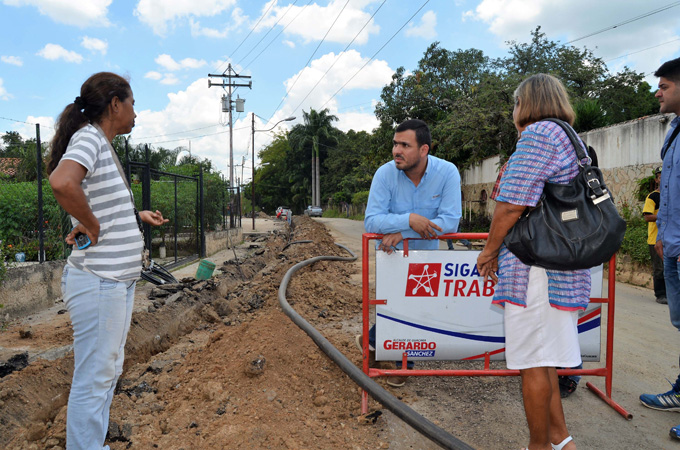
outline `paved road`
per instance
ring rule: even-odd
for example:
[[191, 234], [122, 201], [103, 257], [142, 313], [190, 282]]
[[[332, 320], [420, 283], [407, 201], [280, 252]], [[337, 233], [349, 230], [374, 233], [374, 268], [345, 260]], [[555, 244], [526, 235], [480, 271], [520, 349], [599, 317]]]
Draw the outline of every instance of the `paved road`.
[[[670, 324], [667, 305], [656, 304], [652, 290], [616, 282], [616, 291], [613, 366], [613, 398], [635, 417], [628, 422], [585, 387], [585, 382], [590, 381], [604, 391], [605, 384], [603, 377], [584, 377], [576, 393], [564, 401], [565, 412], [570, 429], [581, 449], [651, 449], [680, 448], [680, 443], [668, 438], [669, 427], [680, 424], [680, 414], [652, 410], [642, 406], [637, 398], [642, 393], [659, 393], [671, 389], [665, 378], [673, 381], [679, 372], [678, 357], [680, 350], [678, 331]], [[351, 248], [360, 256], [363, 223], [357, 221], [323, 218], [318, 220], [327, 226], [337, 241]], [[603, 320], [603, 336], [602, 363], [585, 363], [586, 368], [603, 367], [605, 358], [604, 339], [607, 320]], [[526, 426], [521, 416], [516, 424], [521, 428]], [[446, 418], [440, 417], [442, 426], [446, 426]], [[429, 409], [427, 405], [420, 405], [425, 411]], [[492, 411], [487, 411], [488, 416], [493, 416]], [[606, 306], [602, 314], [606, 317]], [[484, 414], [484, 408], [479, 413]]]

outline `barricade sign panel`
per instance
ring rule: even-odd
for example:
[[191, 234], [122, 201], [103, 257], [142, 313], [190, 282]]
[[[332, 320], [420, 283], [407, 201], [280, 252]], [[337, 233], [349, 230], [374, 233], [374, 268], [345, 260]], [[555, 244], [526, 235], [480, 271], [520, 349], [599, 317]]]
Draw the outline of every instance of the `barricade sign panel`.
[[[403, 251], [397, 251], [389, 255], [381, 251], [376, 251], [376, 298], [387, 300], [386, 305], [376, 305], [376, 360], [401, 360], [405, 351], [409, 360], [455, 360], [483, 358], [488, 351], [492, 360], [503, 360], [505, 347], [503, 309], [491, 304], [495, 286], [489, 279], [486, 283], [477, 271], [476, 264], [479, 251], [410, 250], [405, 258]], [[579, 314], [579, 338], [583, 361], [600, 361], [601, 307], [600, 303], [591, 303], [587, 310]], [[591, 269], [592, 279], [591, 297], [600, 297], [602, 290], [602, 266]]]

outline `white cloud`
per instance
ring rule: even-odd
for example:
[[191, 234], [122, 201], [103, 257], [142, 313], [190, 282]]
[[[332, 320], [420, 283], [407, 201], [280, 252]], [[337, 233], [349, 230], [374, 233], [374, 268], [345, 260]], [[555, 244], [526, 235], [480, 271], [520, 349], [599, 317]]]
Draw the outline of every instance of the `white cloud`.
[[18, 132], [24, 140], [36, 138], [36, 129], [35, 124], [40, 124], [40, 133], [41, 143], [48, 143], [53, 138], [55, 130], [54, 129], [55, 120], [53, 117], [41, 116], [28, 116], [25, 120], [26, 123], [17, 123], [13, 125], [13, 130]]
[[[184, 90], [168, 94], [168, 102], [162, 110], [157, 111], [145, 110], [137, 112], [136, 126], [131, 134], [133, 144], [146, 143], [172, 149], [181, 146], [187, 148], [191, 145], [191, 155], [210, 159], [215, 167], [228, 178], [229, 172], [229, 153], [227, 144], [229, 135], [227, 126], [219, 125], [218, 122], [227, 123], [221, 109], [222, 90], [214, 89], [206, 89], [208, 78], [199, 78]], [[246, 159], [243, 179], [250, 179], [251, 157], [251, 116], [249, 111], [234, 120], [233, 127], [234, 136], [233, 143], [234, 164], [240, 166], [235, 168], [235, 177], [241, 178], [241, 163], [244, 155]], [[255, 154], [272, 140], [272, 133], [259, 132], [255, 134]], [[278, 112], [266, 125], [256, 116], [255, 126], [256, 130], [268, 129], [279, 120], [288, 116]], [[289, 128], [295, 122], [284, 122], [277, 129]], [[183, 135], [177, 135], [177, 130], [192, 130]]]
[[179, 83], [179, 80], [174, 74], [170, 73], [169, 74], [165, 74], [163, 78], [160, 82], [161, 84], [168, 85], [174, 85]]
[[175, 61], [170, 55], [166, 54], [160, 54], [155, 60], [155, 62], [167, 70], [171, 71], [175, 71], [181, 68], [180, 64]]
[[11, 96], [4, 87], [3, 84], [3, 80], [4, 79], [0, 78], [0, 100], [4, 100], [6, 101], [10, 99], [12, 97]]
[[108, 10], [112, 0], [89, 0], [77, 2], [72, 0], [3, 0], [4, 4], [17, 7], [26, 6], [35, 6], [41, 14], [49, 17], [56, 22], [82, 27], [89, 26], [108, 26], [109, 22], [107, 18]]
[[428, 39], [434, 39], [437, 35], [436, 31], [437, 19], [437, 14], [431, 10], [424, 13], [419, 24], [417, 25], [410, 23], [405, 32], [406, 37], [418, 37]]
[[[611, 2], [595, 2], [587, 0], [573, 0], [569, 2], [556, 2], [548, 0], [482, 0], [474, 10], [465, 12], [462, 17], [475, 19], [488, 24], [490, 31], [504, 41], [529, 42], [530, 32], [540, 25], [542, 30], [550, 40], [566, 43], [602, 29], [607, 25], [614, 25], [637, 15], [649, 12], [651, 5], [634, 0], [619, 0], [613, 10]], [[609, 62], [610, 71], [616, 72], [626, 65], [639, 72], [650, 73], [657, 69], [660, 64], [672, 58], [680, 48], [680, 42], [676, 41], [653, 49], [635, 53], [659, 43], [671, 41], [679, 38], [677, 31], [677, 21], [664, 19], [664, 14], [669, 14], [662, 12], [645, 20], [636, 20], [570, 44], [580, 48], [587, 47], [597, 56]], [[654, 83], [654, 77], [649, 77], [648, 82]], [[614, 59], [625, 55], [629, 55], [624, 58]]]
[[282, 43], [287, 46], [291, 48], [295, 48], [296, 47], [295, 43], [289, 40], [283, 40]]
[[[383, 60], [373, 60], [365, 67], [348, 83], [349, 78], [369, 60], [355, 50], [349, 50], [343, 54], [327, 75], [323, 76], [336, 59], [336, 55], [332, 53], [327, 54], [313, 61], [307, 69], [302, 71], [299, 79], [295, 82], [300, 72], [285, 81], [286, 91], [292, 88], [282, 109], [287, 113], [301, 114], [300, 110], [319, 109], [324, 105], [332, 111], [337, 110], [338, 102], [337, 96], [330, 100], [331, 96], [346, 83], [346, 85], [339, 95], [353, 89], [379, 89], [390, 82], [394, 70]], [[318, 82], [316, 87], [308, 97], [307, 95]]]
[[[285, 14], [279, 25], [284, 27], [290, 23], [284, 33], [299, 36], [306, 42], [321, 40], [339, 15], [339, 18], [326, 38], [326, 42], [349, 43], [369, 19], [371, 14], [362, 9], [376, 0], [353, 1], [340, 13], [346, 2], [342, 0], [333, 0], [326, 6], [320, 6], [315, 3], [308, 6], [291, 6], [273, 7], [267, 17], [261, 21], [256, 30], [266, 29], [272, 26]], [[368, 25], [361, 32], [354, 42], [359, 45], [367, 43], [370, 34], [377, 34], [381, 29], [372, 18]], [[285, 13], [290, 7], [290, 12]], [[262, 11], [266, 10], [266, 4]]]
[[83, 59], [82, 55], [81, 55], [76, 52], [67, 50], [61, 46], [56, 44], [49, 43], [45, 45], [45, 47], [36, 54], [48, 60], [55, 60], [62, 59], [67, 62], [76, 63], [81, 63]]
[[2, 55], [4, 56], [0, 56], [0, 60], [5, 63], [21, 67], [22, 65], [23, 67], [23, 61], [20, 57], [14, 56], [8, 56]]
[[200, 68], [206, 65], [207, 64], [205, 60], [198, 60], [194, 58], [185, 58], [180, 61], [180, 63], [181, 67], [185, 69], [195, 69]]
[[243, 10], [241, 8], [235, 7], [231, 14], [231, 21], [221, 29], [202, 27], [200, 23], [190, 18], [189, 21], [192, 37], [198, 37], [202, 36], [212, 38], [226, 38], [232, 31], [244, 28], [248, 18], [243, 14]]
[[[228, 153], [225, 159], [225, 137], [228, 137], [227, 129], [217, 125], [220, 114], [220, 98], [222, 94], [221, 90], [213, 89], [206, 89], [208, 78], [200, 78], [195, 81], [184, 90], [168, 94], [168, 102], [164, 109], [157, 111], [144, 110], [139, 112], [136, 121], [137, 126], [133, 129], [132, 138], [135, 143], [148, 143], [172, 149], [181, 146], [188, 147], [191, 140], [192, 154], [203, 158], [209, 158], [219, 169], [228, 174]], [[239, 156], [246, 150], [251, 122], [245, 120], [234, 124], [235, 134], [234, 143], [239, 149]], [[189, 132], [184, 136], [175, 134], [178, 130], [197, 130], [201, 130]], [[145, 136], [159, 136], [149, 139], [138, 139]], [[247, 121], [247, 129], [239, 130], [245, 126]], [[204, 137], [200, 135], [211, 135]]]
[[163, 77], [162, 74], [156, 71], [150, 71], [145, 74], [144, 78], [155, 80], [159, 80]]
[[84, 36], [81, 41], [81, 46], [85, 48], [94, 52], [98, 52], [102, 54], [102, 55], [106, 55], [108, 48], [108, 44], [106, 41], [95, 38], [91, 38], [87, 36]]
[[191, 0], [175, 0], [171, 1], [163, 0], [139, 0], [134, 13], [142, 22], [150, 26], [154, 32], [159, 35], [166, 35], [169, 25], [174, 26], [176, 20], [187, 17], [214, 16], [220, 14], [225, 10], [236, 4], [236, 0], [203, 0], [199, 1]]
[[166, 54], [160, 54], [155, 60], [155, 62], [164, 68], [169, 71], [177, 71], [183, 69], [195, 69], [203, 67], [207, 64], [205, 60], [199, 60], [192, 58], [185, 58], [178, 62], [173, 59], [170, 55]]
[[339, 120], [334, 124], [340, 129], [345, 132], [350, 130], [359, 131], [365, 131], [370, 132], [379, 126], [379, 122], [374, 113], [350, 112], [348, 113], [335, 113]]
[[221, 30], [214, 29], [216, 28], [201, 27], [200, 22], [191, 19], [189, 20], [191, 32], [192, 37], [198, 37], [203, 36], [213, 38], [225, 38], [230, 33], [228, 28]]

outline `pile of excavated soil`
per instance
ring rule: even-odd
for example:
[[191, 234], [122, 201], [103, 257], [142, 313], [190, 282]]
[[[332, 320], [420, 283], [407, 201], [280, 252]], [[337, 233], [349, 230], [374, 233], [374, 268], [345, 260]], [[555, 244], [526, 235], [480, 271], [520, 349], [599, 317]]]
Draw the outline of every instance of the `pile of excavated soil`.
[[[147, 307], [134, 313], [126, 350], [126, 364], [112, 404], [108, 443], [113, 450], [130, 448], [197, 449], [365, 449], [388, 448], [377, 428], [366, 424], [360, 414], [360, 389], [316, 347], [312, 341], [281, 312], [276, 294], [282, 277], [293, 264], [318, 255], [348, 255], [334, 244], [324, 226], [307, 218], [297, 218], [293, 228], [242, 247], [239, 261], [225, 261], [220, 276], [204, 282], [186, 278], [182, 284], [138, 288], [138, 302]], [[73, 363], [72, 352], [53, 360], [38, 359], [0, 379], [0, 449], [64, 449], [66, 408]], [[344, 329], [342, 319], [358, 315], [361, 309], [361, 288], [350, 276], [357, 266], [341, 262], [319, 262], [299, 271], [290, 284], [287, 296], [294, 308], [322, 331], [330, 341], [358, 365], [361, 357], [352, 344], [352, 333]], [[0, 334], [0, 347], [28, 349], [68, 346], [71, 342], [71, 329], [67, 314], [56, 315], [49, 321], [33, 325], [26, 335], [26, 325], [16, 324]], [[313, 240], [309, 243], [286, 244], [300, 240]]]

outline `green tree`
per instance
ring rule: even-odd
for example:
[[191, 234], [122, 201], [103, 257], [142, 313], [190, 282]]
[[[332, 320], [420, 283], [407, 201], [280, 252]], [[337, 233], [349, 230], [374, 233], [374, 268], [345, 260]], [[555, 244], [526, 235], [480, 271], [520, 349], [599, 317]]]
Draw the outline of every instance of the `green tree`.
[[[659, 107], [650, 86], [644, 80], [644, 74], [636, 72], [626, 67], [620, 72], [613, 75], [609, 73], [603, 60], [597, 57], [587, 48], [579, 49], [575, 47], [562, 45], [547, 39], [538, 26], [531, 34], [532, 38], [529, 43], [508, 42], [510, 48], [508, 57], [499, 59], [496, 63], [504, 74], [518, 76], [517, 83], [528, 76], [537, 73], [550, 73], [559, 78], [565, 85], [571, 96], [575, 108], [580, 114], [578, 131], [584, 131], [602, 126], [610, 125], [656, 113]], [[596, 117], [598, 110], [602, 118]]]
[[[112, 145], [117, 153], [121, 162], [128, 161], [143, 162], [147, 162], [147, 157], [151, 168], [155, 170], [159, 170], [176, 165], [178, 156], [184, 148], [180, 147], [171, 150], [161, 147], [154, 148], [152, 145], [142, 143], [135, 145], [129, 145], [123, 136], [116, 136], [113, 141]], [[147, 155], [147, 147], [149, 151]]]
[[432, 126], [433, 144], [432, 154], [452, 162], [461, 170], [488, 157], [499, 154], [504, 155], [510, 154], [516, 141], [517, 133], [512, 120], [512, 108], [513, 102], [512, 91], [514, 87], [506, 79], [493, 75], [488, 75], [480, 84], [477, 89], [471, 96], [457, 99], [447, 117]]
[[608, 74], [604, 60], [596, 57], [588, 48], [581, 49], [571, 46], [566, 46], [547, 39], [539, 26], [531, 32], [531, 41], [527, 43], [520, 43], [516, 41], [508, 41], [510, 56], [495, 61], [502, 74], [518, 76], [520, 80], [537, 73], [549, 73], [559, 78], [565, 85], [571, 96], [578, 98], [588, 97], [595, 93], [600, 83]]
[[660, 105], [651, 90], [651, 86], [644, 80], [644, 74], [636, 72], [624, 66], [624, 69], [615, 75], [605, 78], [600, 85], [597, 93], [599, 102], [602, 107], [605, 123], [601, 126], [614, 124], [657, 113]]
[[258, 153], [261, 161], [261, 167], [256, 168], [254, 177], [255, 183], [255, 196], [254, 203], [257, 210], [263, 210], [271, 214], [280, 206], [296, 207], [298, 213], [305, 207], [308, 199], [309, 179], [308, 173], [311, 167], [310, 161], [301, 154], [293, 156], [294, 152], [289, 142], [289, 134], [281, 134], [276, 136], [272, 142]]
[[599, 101], [594, 99], [581, 99], [574, 103], [574, 109], [576, 116], [574, 124], [574, 129], [579, 133], [598, 128], [606, 125], [606, 119], [604, 115]]
[[491, 61], [480, 50], [474, 49], [451, 51], [441, 48], [439, 42], [435, 42], [428, 47], [413, 74], [407, 75], [404, 67], [399, 67], [393, 76], [391, 82], [381, 91], [381, 102], [376, 105], [375, 113], [380, 122], [393, 126], [410, 118], [421, 119], [431, 124], [440, 120], [446, 115], [455, 101], [459, 98], [469, 96], [480, 82], [491, 69]]
[[328, 149], [328, 154], [324, 164], [326, 172], [321, 185], [322, 191], [332, 196], [336, 193], [342, 193], [350, 196], [359, 190], [369, 189], [373, 171], [367, 172], [366, 167], [363, 163], [366, 158], [372, 135], [364, 131], [356, 132], [351, 130], [345, 134], [338, 131], [338, 137], [339, 141], [336, 147]]
[[23, 139], [19, 133], [15, 131], [7, 131], [2, 137], [2, 146], [0, 146], [0, 157], [6, 158], [11, 157], [22, 157], [22, 150], [24, 146], [24, 142]]
[[321, 155], [326, 156], [329, 148], [335, 147], [339, 142], [331, 122], [338, 120], [336, 116], [329, 114], [329, 110], [325, 109], [317, 111], [311, 108], [309, 112], [303, 112], [304, 124], [295, 126], [288, 137], [291, 142], [291, 147], [306, 153], [311, 149], [311, 156], [312, 166], [311, 170], [312, 176], [312, 204], [317, 205], [321, 204], [320, 178], [321, 174]]

